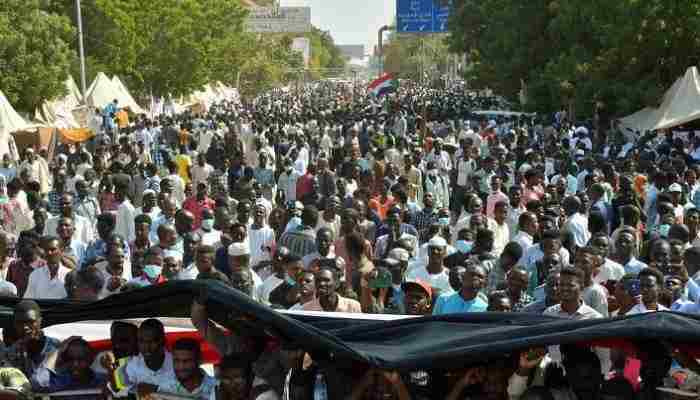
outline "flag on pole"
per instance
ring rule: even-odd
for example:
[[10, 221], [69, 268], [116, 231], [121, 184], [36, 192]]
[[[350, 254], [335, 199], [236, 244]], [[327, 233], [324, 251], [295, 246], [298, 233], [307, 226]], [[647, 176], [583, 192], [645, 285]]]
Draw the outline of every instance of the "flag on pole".
[[368, 88], [371, 93], [377, 97], [379, 97], [385, 94], [390, 93], [396, 90], [398, 86], [398, 82], [391, 73], [386, 73], [375, 80], [371, 82]]

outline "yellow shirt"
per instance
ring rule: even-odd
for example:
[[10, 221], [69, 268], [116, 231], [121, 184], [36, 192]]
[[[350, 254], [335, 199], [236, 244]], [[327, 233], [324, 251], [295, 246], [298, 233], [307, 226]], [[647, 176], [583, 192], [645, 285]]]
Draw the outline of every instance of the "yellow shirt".
[[175, 158], [175, 162], [177, 165], [178, 171], [178, 175], [182, 178], [185, 183], [186, 184], [190, 182], [189, 169], [192, 165], [192, 160], [188, 155], [180, 154]]
[[123, 128], [127, 128], [129, 124], [129, 120], [128, 113], [124, 110], [122, 109], [115, 114], [119, 128], [121, 129]]

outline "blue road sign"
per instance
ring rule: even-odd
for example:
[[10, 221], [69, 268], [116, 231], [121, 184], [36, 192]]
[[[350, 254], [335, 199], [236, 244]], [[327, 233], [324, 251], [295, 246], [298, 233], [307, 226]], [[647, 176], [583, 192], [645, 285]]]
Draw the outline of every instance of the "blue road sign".
[[447, 32], [447, 25], [450, 7], [449, 5], [441, 6], [434, 0], [397, 0], [397, 22], [396, 31], [400, 33], [442, 33]]

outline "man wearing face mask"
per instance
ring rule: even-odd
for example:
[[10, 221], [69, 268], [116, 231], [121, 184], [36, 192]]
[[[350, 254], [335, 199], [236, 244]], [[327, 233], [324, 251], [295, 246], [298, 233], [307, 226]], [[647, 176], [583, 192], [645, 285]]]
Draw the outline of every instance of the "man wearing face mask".
[[299, 290], [297, 279], [300, 273], [304, 269], [302, 260], [298, 257], [292, 254], [288, 254], [280, 260], [280, 263], [285, 272], [284, 277], [284, 282], [278, 285], [275, 289], [270, 292], [269, 299], [270, 304], [286, 309], [288, 309], [298, 302]]
[[470, 231], [466, 228], [462, 228], [457, 234], [457, 238], [455, 245], [456, 252], [453, 253], [446, 257], [445, 262], [445, 266], [450, 269], [452, 269], [458, 265], [464, 265], [465, 261], [469, 258], [473, 247], [473, 242], [470, 238]]
[[208, 245], [212, 246], [221, 241], [221, 231], [214, 229], [215, 221], [214, 214], [211, 209], [206, 208], [202, 210], [202, 219], [201, 223], [200, 228], [197, 232], [200, 236], [202, 240], [202, 244]]
[[197, 191], [196, 195], [188, 198], [183, 204], [183, 209], [184, 209], [192, 213], [194, 217], [194, 228], [197, 229], [201, 226], [202, 219], [202, 213], [204, 209], [215, 209], [215, 201], [209, 197], [207, 182], [200, 182], [196, 184]]

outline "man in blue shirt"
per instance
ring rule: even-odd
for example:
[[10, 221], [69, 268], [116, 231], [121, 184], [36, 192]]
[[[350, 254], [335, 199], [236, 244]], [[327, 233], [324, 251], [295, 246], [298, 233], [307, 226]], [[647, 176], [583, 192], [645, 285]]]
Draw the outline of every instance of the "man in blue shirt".
[[487, 274], [484, 266], [478, 265], [469, 265], [466, 270], [461, 291], [455, 293], [450, 295], [444, 295], [438, 298], [433, 309], [433, 315], [439, 315], [455, 313], [480, 312], [486, 311], [487, 303], [477, 295], [485, 287], [487, 279]]

